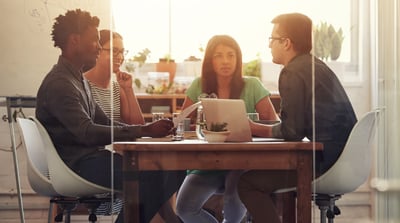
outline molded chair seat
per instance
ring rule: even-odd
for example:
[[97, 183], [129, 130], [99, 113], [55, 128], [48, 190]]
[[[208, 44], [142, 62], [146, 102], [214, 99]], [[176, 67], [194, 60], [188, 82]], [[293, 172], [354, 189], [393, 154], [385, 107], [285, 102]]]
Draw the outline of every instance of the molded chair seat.
[[[47, 132], [37, 119], [30, 117], [30, 119], [21, 118], [17, 118], [18, 127], [21, 134], [24, 147], [26, 147], [28, 164], [27, 166], [28, 180], [33, 190], [37, 193], [44, 196], [50, 197], [50, 205], [49, 209], [48, 222], [52, 222], [53, 208], [54, 203], [61, 208], [62, 212], [57, 214], [53, 219], [57, 222], [61, 222], [65, 213], [65, 222], [70, 222], [70, 217], [71, 213], [78, 205], [83, 204], [89, 209], [89, 222], [97, 222], [96, 211], [99, 206], [103, 206], [108, 204], [112, 201], [111, 189], [100, 186], [87, 181], [76, 174], [66, 166], [59, 156]], [[116, 213], [120, 211], [122, 206], [121, 200], [116, 199], [115, 201], [118, 205], [114, 207], [111, 213]]]
[[[349, 136], [342, 153], [332, 167], [312, 182], [313, 193], [313, 197], [320, 210], [320, 222], [325, 223], [327, 218], [329, 223], [333, 223], [334, 216], [340, 214], [339, 208], [335, 205], [335, 201], [341, 198], [342, 195], [355, 191], [360, 186], [368, 179], [371, 169], [373, 140], [376, 130], [376, 124], [379, 112], [378, 109], [367, 113], [355, 124]], [[286, 188], [275, 191], [275, 193], [295, 192], [296, 188]], [[294, 206], [295, 202], [291, 201], [289, 206]]]

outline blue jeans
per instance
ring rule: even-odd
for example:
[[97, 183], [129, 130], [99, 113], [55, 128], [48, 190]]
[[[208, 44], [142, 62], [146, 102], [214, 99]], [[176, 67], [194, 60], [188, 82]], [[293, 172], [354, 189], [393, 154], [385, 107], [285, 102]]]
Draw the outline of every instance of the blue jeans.
[[245, 215], [246, 210], [239, 198], [237, 191], [237, 184], [241, 174], [244, 171], [231, 171], [223, 175], [205, 175], [191, 174], [187, 175], [177, 195], [177, 205], [176, 210], [179, 217], [186, 223], [218, 223], [218, 221], [210, 214], [202, 208], [205, 202], [214, 194], [223, 192], [224, 208], [223, 206], [224, 216], [223, 223], [239, 223]]

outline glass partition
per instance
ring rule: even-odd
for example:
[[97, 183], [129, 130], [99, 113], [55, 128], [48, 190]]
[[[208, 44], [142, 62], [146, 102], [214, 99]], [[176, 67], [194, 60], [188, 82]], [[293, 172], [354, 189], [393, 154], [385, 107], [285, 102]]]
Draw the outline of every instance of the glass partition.
[[[150, 72], [156, 71], [159, 59], [166, 57], [177, 62], [176, 77], [184, 76], [199, 77], [202, 71], [201, 66], [206, 55], [207, 43], [211, 37], [217, 34], [227, 34], [233, 37], [239, 44], [242, 51], [242, 58], [244, 66], [254, 60], [260, 64], [261, 74], [260, 79], [269, 91], [279, 95], [278, 82], [282, 66], [274, 64], [270, 49], [275, 39], [268, 39], [273, 31], [272, 19], [278, 14], [295, 11], [308, 15], [313, 21], [314, 34], [313, 39], [313, 53], [318, 57], [316, 66], [310, 64], [310, 89], [309, 107], [310, 117], [307, 121], [311, 123], [309, 127], [306, 140], [315, 141], [322, 140], [320, 133], [321, 129], [315, 129], [316, 122], [322, 122], [321, 115], [321, 107], [325, 106], [323, 97], [327, 97], [326, 101], [331, 100], [325, 95], [317, 95], [321, 90], [312, 88], [323, 85], [320, 77], [315, 77], [314, 71], [320, 72], [320, 58], [334, 72], [340, 82], [333, 78], [336, 86], [329, 94], [341, 89], [342, 84], [352, 104], [358, 118], [368, 111], [372, 109], [371, 99], [358, 102], [359, 92], [369, 92], [368, 84], [370, 80], [367, 59], [363, 55], [369, 51], [358, 46], [371, 43], [366, 28], [370, 25], [363, 19], [368, 16], [369, 4], [355, 0], [351, 1], [299, 1], [280, 1], [279, 3], [266, 1], [237, 2], [227, 1], [206, 1], [198, 2], [173, 0], [169, 1], [142, 1], [130, 2], [117, 0], [112, 2], [114, 30], [123, 35], [124, 47], [130, 51], [125, 57], [125, 63], [121, 69], [132, 73], [144, 86], [135, 88], [135, 93], [138, 98], [147, 91], [152, 81]], [[157, 103], [165, 92], [150, 92], [153, 99], [150, 109], [143, 107], [143, 101], [138, 100], [143, 112], [146, 122], [150, 124], [152, 109], [157, 109]], [[187, 69], [188, 64], [192, 58], [199, 59], [198, 65], [195, 72]], [[319, 217], [319, 210], [313, 206], [312, 218], [313, 222], [317, 222]], [[161, 104], [167, 109], [165, 113], [167, 118], [171, 118], [173, 111], [169, 105]], [[277, 112], [288, 103], [295, 103], [286, 99], [278, 107]], [[344, 201], [343, 207], [344, 211], [350, 209], [350, 204]], [[220, 207], [211, 211], [217, 211], [216, 216], [221, 217], [222, 211]], [[331, 8], [341, 8], [341, 16], [337, 17], [337, 12]], [[317, 160], [320, 152], [314, 151], [313, 161]], [[145, 56], [146, 61], [138, 61], [138, 56]], [[316, 178], [316, 172], [314, 168], [312, 177]], [[372, 206], [367, 200], [363, 205]], [[352, 85], [361, 86], [356, 90]], [[332, 112], [337, 107], [330, 107]], [[166, 95], [175, 94], [169, 91]], [[171, 203], [174, 209], [176, 203]], [[177, 103], [184, 103], [183, 99]], [[368, 188], [367, 184], [362, 188]], [[315, 117], [316, 111], [319, 116]], [[335, 101], [339, 103], [348, 103]], [[314, 149], [319, 147], [315, 145]]]
[[398, 30], [392, 27], [398, 27], [399, 21], [399, 1], [386, 2], [376, 1], [372, 1], [374, 10], [372, 11], [374, 20], [372, 22], [374, 45], [372, 45], [373, 77], [373, 87], [372, 94], [376, 95], [376, 104], [382, 110], [381, 119], [379, 125], [379, 133], [377, 139], [377, 149], [375, 155], [376, 166], [374, 170], [374, 177], [371, 183], [375, 197], [375, 222], [399, 222], [400, 216], [397, 211], [400, 204], [400, 190], [399, 183], [400, 175], [398, 162], [396, 161], [399, 156], [398, 148], [399, 146], [399, 94], [398, 96], [399, 88], [399, 37]]
[[[131, 129], [129, 135], [122, 131], [117, 122], [132, 124], [147, 124], [152, 122], [152, 113], [163, 113], [165, 118], [170, 119], [182, 110], [188, 88], [196, 78], [201, 76], [206, 47], [211, 37], [217, 34], [228, 34], [236, 40], [242, 51], [243, 74], [258, 77], [262, 86], [272, 94], [270, 98], [277, 113], [289, 103], [279, 90], [279, 80], [284, 66], [273, 61], [270, 45], [289, 41], [272, 35], [274, 25], [270, 21], [278, 14], [295, 11], [306, 14], [314, 21], [313, 54], [319, 57], [314, 59], [311, 98], [311, 141], [320, 141], [316, 137], [321, 131], [317, 129], [319, 102], [329, 101], [327, 96], [318, 94], [318, 66], [320, 58], [335, 73], [349, 98], [359, 122], [368, 111], [380, 110], [376, 120], [376, 137], [372, 138], [372, 170], [368, 179], [353, 192], [344, 194], [336, 203], [343, 213], [334, 219], [338, 222], [396, 222], [400, 219], [398, 209], [400, 200], [399, 195], [398, 147], [399, 103], [398, 90], [399, 39], [398, 32], [400, 1], [377, 1], [341, 0], [335, 1], [305, 0], [295, 1], [289, 0], [273, 1], [265, 0], [231, 1], [223, 0], [213, 1], [161, 0], [131, 1], [116, 0], [52, 1], [27, 0], [6, 3], [2, 15], [5, 31], [2, 35], [2, 48], [5, 56], [2, 60], [2, 72], [13, 77], [2, 80], [1, 95], [36, 95], [41, 82], [61, 52], [54, 46], [50, 35], [55, 18], [69, 10], [81, 8], [100, 18], [99, 30], [107, 29], [120, 33], [122, 39], [109, 33], [101, 37], [116, 40], [100, 42], [102, 49], [97, 60], [97, 64], [107, 65], [102, 68], [117, 83], [106, 87], [102, 94], [95, 96], [95, 91], [91, 90], [93, 97], [104, 101], [109, 107], [104, 109], [112, 119], [111, 139], [103, 140], [111, 143], [106, 148], [118, 154], [123, 150], [113, 148], [112, 143], [118, 144], [122, 141], [134, 142], [132, 135], [139, 134]], [[157, 184], [160, 199], [150, 203], [160, 207], [162, 202], [169, 199], [171, 189], [162, 184], [163, 177], [175, 177], [152, 172], [153, 175], [140, 176], [130, 168], [124, 179], [139, 179], [144, 181], [161, 180]], [[162, 151], [158, 153], [152, 153], [153, 169], [161, 168], [166, 160], [173, 160], [171, 169], [193, 165], [190, 161], [178, 159], [178, 155]], [[176, 194], [164, 206], [150, 215], [154, 215], [153, 223], [169, 219], [167, 215], [176, 212]], [[176, 64], [172, 86], [165, 84], [171, 81], [169, 71], [161, 71], [156, 67], [161, 59], [173, 60]], [[220, 219], [223, 215], [220, 194], [205, 206]], [[218, 158], [218, 162], [204, 165], [229, 166], [229, 160], [219, 157], [217, 152], [206, 154]], [[312, 200], [312, 222], [319, 222], [319, 210]], [[166, 150], [175, 150], [172, 146], [180, 142], [161, 142]], [[131, 204], [140, 198], [128, 193], [125, 199]], [[116, 221], [117, 214], [111, 217], [97, 216], [108, 222]], [[22, 177], [22, 191], [25, 196], [25, 181]], [[133, 98], [129, 104], [130, 109], [126, 109], [127, 98]], [[110, 169], [116, 164], [110, 155]], [[127, 71], [131, 76], [113, 74]], [[134, 159], [126, 163], [129, 167], [138, 160]], [[118, 209], [118, 197], [114, 197], [115, 208]], [[317, 160], [318, 151], [314, 151], [313, 161]], [[336, 42], [324, 42], [335, 36]], [[260, 157], [251, 163], [262, 163]], [[345, 185], [340, 181], [335, 181], [334, 185]], [[127, 184], [134, 189], [139, 184]], [[122, 176], [111, 175], [111, 180]], [[3, 176], [4, 182], [13, 181]], [[314, 168], [312, 177], [317, 178]], [[112, 180], [110, 186], [116, 189]], [[328, 49], [336, 52], [328, 54]], [[204, 159], [200, 153], [198, 160]], [[264, 119], [260, 113], [258, 119]], [[181, 185], [173, 185], [176, 189]], [[319, 189], [313, 188], [313, 193]]]

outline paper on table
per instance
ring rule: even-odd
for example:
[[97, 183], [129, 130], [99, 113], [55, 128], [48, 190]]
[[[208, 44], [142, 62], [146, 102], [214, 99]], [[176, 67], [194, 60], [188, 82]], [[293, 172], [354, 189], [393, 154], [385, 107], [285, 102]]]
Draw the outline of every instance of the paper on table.
[[196, 103], [191, 105], [182, 111], [177, 117], [173, 119], [174, 127], [177, 127], [178, 123], [183, 121], [184, 119], [185, 118], [196, 109], [198, 108], [198, 107], [201, 103], [202, 102], [198, 102]]

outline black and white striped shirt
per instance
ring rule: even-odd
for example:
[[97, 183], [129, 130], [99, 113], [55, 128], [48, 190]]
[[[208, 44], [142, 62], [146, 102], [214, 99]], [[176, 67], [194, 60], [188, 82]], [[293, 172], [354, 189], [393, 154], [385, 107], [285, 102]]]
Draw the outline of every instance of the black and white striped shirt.
[[[111, 90], [107, 88], [102, 88], [97, 86], [89, 80], [88, 80], [93, 98], [96, 102], [103, 110], [107, 116], [111, 118], [111, 112], [112, 114], [113, 120], [120, 121], [121, 121], [120, 102], [120, 87], [118, 83], [119, 82], [113, 81], [113, 93], [111, 96]], [[111, 106], [111, 97], [113, 97], [113, 106]]]

